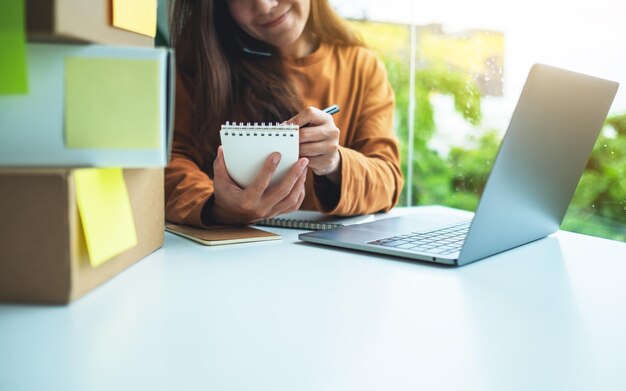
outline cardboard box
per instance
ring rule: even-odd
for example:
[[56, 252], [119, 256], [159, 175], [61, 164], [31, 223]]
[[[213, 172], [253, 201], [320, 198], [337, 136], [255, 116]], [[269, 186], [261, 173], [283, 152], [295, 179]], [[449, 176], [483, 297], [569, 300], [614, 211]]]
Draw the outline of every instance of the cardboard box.
[[26, 0], [26, 19], [27, 31], [29, 40], [60, 42], [88, 42], [112, 45], [127, 45], [145, 47], [154, 47], [154, 38], [112, 26], [112, 0]]
[[[21, 167], [123, 167], [130, 168], [163, 167], [168, 164], [173, 132], [174, 86], [175, 80], [173, 51], [165, 48], [154, 49], [84, 45], [27, 44], [29, 92], [24, 95], [0, 95], [0, 166]], [[152, 72], [150, 77], [137, 88], [133, 87], [129, 94], [149, 98], [153, 115], [148, 117], [139, 115], [130, 118], [136, 122], [131, 129], [111, 138], [117, 145], [72, 146], [68, 144], [67, 131], [68, 127], [66, 87], [68, 82], [68, 62], [77, 60], [103, 62], [117, 67], [117, 74], [129, 69], [128, 64], [148, 64]], [[101, 98], [102, 102], [89, 105], [97, 116], [126, 124], [132, 122], [119, 118], [121, 105], [136, 104], [139, 100], [128, 96], [129, 91], [119, 91], [119, 98]], [[93, 120], [81, 128], [81, 134], [90, 135], [113, 134], [120, 126], [111, 124], [109, 132], [101, 130], [106, 121]], [[155, 140], [149, 147], [127, 147], [125, 137], [132, 137], [136, 132], [150, 136], [140, 138]], [[79, 84], [83, 86], [97, 85], [101, 88], [112, 88], [113, 82], [106, 84], [114, 75], [104, 79], [101, 74], [93, 70], [85, 70], [87, 76], [99, 82]], [[84, 110], [73, 110], [80, 113]]]
[[97, 267], [92, 267], [89, 261], [85, 241], [76, 203], [73, 173], [72, 169], [0, 169], [0, 214], [3, 224], [0, 230], [0, 301], [63, 304], [74, 300], [100, 285], [133, 264], [162, 246], [164, 227], [164, 189], [162, 168], [145, 169], [124, 169], [124, 175], [135, 223], [138, 244]]

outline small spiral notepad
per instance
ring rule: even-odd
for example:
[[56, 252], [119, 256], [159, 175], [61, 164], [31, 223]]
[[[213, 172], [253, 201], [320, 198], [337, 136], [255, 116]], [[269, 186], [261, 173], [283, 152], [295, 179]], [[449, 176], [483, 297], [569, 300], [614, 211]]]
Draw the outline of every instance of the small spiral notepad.
[[299, 126], [293, 124], [263, 123], [259, 124], [241, 123], [237, 124], [228, 122], [221, 127], [220, 134], [226, 167], [230, 176], [240, 187], [245, 188], [251, 184], [260, 172], [268, 156], [275, 151], [281, 153], [281, 160], [270, 183], [280, 180], [291, 167], [297, 162], [299, 154]]

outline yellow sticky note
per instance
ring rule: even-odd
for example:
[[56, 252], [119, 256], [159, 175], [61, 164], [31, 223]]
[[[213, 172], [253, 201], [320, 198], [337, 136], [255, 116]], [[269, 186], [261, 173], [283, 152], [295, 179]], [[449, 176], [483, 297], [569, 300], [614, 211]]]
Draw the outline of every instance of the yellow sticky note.
[[140, 60], [82, 57], [68, 57], [65, 62], [65, 141], [68, 148], [139, 149], [155, 149], [161, 146], [160, 134], [161, 122], [159, 100], [160, 87], [158, 60]]
[[27, 75], [25, 25], [24, 0], [0, 0], [0, 94], [23, 94], [27, 93]]
[[157, 5], [157, 0], [112, 0], [113, 16], [112, 20], [113, 26], [135, 32], [152, 37], [156, 37]]
[[137, 244], [135, 225], [128, 195], [121, 168], [106, 168], [102, 169], [75, 169], [74, 176], [77, 202], [91, 265], [96, 267]]

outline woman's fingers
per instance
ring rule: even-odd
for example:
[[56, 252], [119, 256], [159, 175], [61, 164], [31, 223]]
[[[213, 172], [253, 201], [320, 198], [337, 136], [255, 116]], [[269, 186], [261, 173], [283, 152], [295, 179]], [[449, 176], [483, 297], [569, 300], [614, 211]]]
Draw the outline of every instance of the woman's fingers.
[[305, 158], [300, 158], [288, 172], [282, 180], [271, 187], [271, 189], [265, 194], [265, 202], [275, 205], [290, 194], [294, 186], [301, 176], [305, 176], [307, 167], [309, 160]]
[[321, 125], [310, 127], [305, 127], [300, 129], [299, 134], [299, 143], [309, 143], [318, 142], [326, 140], [336, 140], [338, 143], [339, 137], [339, 130], [331, 119], [331, 123], [325, 123]]
[[215, 179], [220, 178], [221, 178], [228, 175], [228, 174], [223, 157], [223, 153], [222, 146], [219, 146], [217, 151], [217, 155], [213, 163], [213, 167]]
[[287, 121], [289, 123], [299, 125], [297, 126], [302, 127], [310, 123], [316, 116], [316, 111], [320, 110], [313, 107], [307, 107], [301, 111], [293, 117]]
[[289, 123], [296, 124], [300, 127], [311, 126], [315, 126], [323, 124], [328, 122], [332, 122], [332, 118], [330, 114], [328, 114], [317, 108], [313, 107], [308, 107], [299, 112], [298, 114], [287, 121]]
[[223, 152], [222, 145], [218, 149], [216, 158], [214, 161], [213, 166], [214, 176], [213, 181], [216, 186], [221, 188], [234, 187], [241, 190], [239, 186], [231, 179], [226, 167]]
[[333, 155], [337, 152], [339, 148], [338, 144], [331, 141], [322, 141], [324, 142], [312, 143], [300, 144], [299, 148], [299, 152], [300, 156], [309, 158], [310, 159], [320, 156], [325, 155]]
[[309, 167], [318, 175], [324, 175], [336, 171], [340, 158], [338, 150], [340, 131], [335, 125], [331, 115], [313, 107], [308, 107], [287, 122], [295, 123], [301, 126], [299, 137], [299, 155], [310, 159]]
[[252, 192], [251, 196], [258, 197], [265, 192], [268, 187], [271, 180], [277, 168], [280, 161], [281, 157], [280, 153], [274, 152], [267, 158], [261, 170], [255, 179], [252, 184], [250, 184], [246, 190], [248, 193]]
[[295, 203], [290, 207], [289, 207], [278, 214], [282, 214], [291, 212], [299, 210], [300, 207], [304, 199], [305, 195], [305, 189], [303, 185], [301, 190], [300, 190]]
[[306, 172], [302, 172], [288, 194], [279, 202], [275, 206], [272, 211], [274, 215], [286, 213], [297, 210], [303, 202], [305, 193], [305, 189], [304, 185], [306, 177]]

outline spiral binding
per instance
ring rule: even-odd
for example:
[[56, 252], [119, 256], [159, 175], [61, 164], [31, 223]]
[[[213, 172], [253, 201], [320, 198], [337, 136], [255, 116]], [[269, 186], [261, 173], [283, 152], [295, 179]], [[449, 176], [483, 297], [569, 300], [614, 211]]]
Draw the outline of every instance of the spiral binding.
[[293, 124], [269, 123], [262, 122], [259, 126], [259, 123], [233, 123], [227, 122], [221, 126], [221, 131], [225, 136], [275, 136], [294, 137], [300, 126]]
[[300, 229], [317, 230], [326, 230], [338, 228], [343, 226], [343, 224], [339, 222], [319, 222], [297, 219], [275, 217], [273, 218], [264, 219], [256, 224], [260, 225], [277, 227], [292, 228]]

